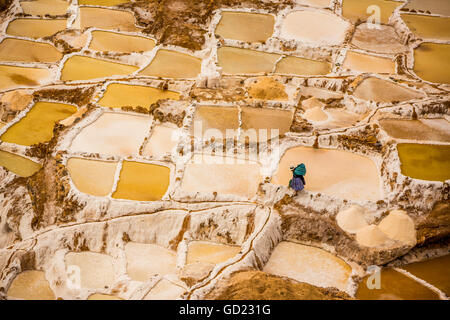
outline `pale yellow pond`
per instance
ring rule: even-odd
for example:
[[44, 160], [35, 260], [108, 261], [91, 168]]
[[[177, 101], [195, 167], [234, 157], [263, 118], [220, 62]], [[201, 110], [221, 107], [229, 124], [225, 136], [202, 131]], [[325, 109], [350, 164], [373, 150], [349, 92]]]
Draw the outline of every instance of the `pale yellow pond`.
[[174, 300], [180, 297], [186, 290], [182, 287], [175, 284], [170, 281], [163, 278], [154, 286], [144, 298], [143, 300]]
[[168, 78], [195, 78], [201, 71], [201, 59], [195, 57], [184, 53], [162, 49], [159, 49], [155, 56], [149, 65], [139, 73], [141, 75]]
[[126, 3], [130, 2], [130, 0], [78, 0], [78, 5], [83, 5], [102, 6], [115, 6]]
[[164, 166], [152, 164], [134, 162], [130, 161], [124, 161], [123, 163], [117, 188], [113, 195], [113, 198], [120, 199], [124, 199], [142, 201], [153, 201], [160, 200], [164, 195], [169, 187], [170, 179], [170, 169]]
[[[294, 114], [292, 110], [286, 110], [263, 108], [242, 107], [242, 113], [241, 117], [242, 121], [242, 136], [247, 134], [251, 142], [258, 141], [263, 142], [263, 140], [275, 137], [289, 132], [293, 119]], [[277, 129], [278, 135], [276, 132]]]
[[116, 75], [128, 75], [136, 71], [139, 68], [134, 66], [123, 64], [82, 56], [73, 56], [67, 59], [61, 72], [61, 80], [68, 81], [83, 80], [87, 80], [108, 77]]
[[41, 165], [33, 161], [15, 154], [0, 150], [0, 166], [5, 168], [10, 171], [22, 177], [28, 177], [32, 175], [41, 169]]
[[109, 9], [105, 8], [87, 7], [81, 7], [80, 10], [80, 21], [79, 21], [81, 29], [83, 29], [91, 27], [95, 27], [101, 29], [123, 31], [127, 31], [132, 32], [141, 30], [135, 26], [135, 18], [133, 13], [126, 11]]
[[[209, 139], [205, 134], [209, 131], [212, 135], [215, 132], [210, 129], [215, 129], [219, 131], [222, 135], [223, 139], [226, 139], [227, 129], [232, 130], [237, 130], [239, 127], [239, 111], [236, 107], [220, 106], [198, 106], [195, 112], [191, 129], [191, 134], [198, 135], [199, 133], [203, 135], [202, 137], [196, 137], [198, 138]], [[217, 135], [215, 138], [218, 139]]]
[[101, 31], [96, 30], [92, 32], [92, 40], [89, 46], [90, 49], [98, 51], [106, 51], [126, 53], [139, 52], [151, 51], [155, 46], [155, 41], [144, 37], [128, 35], [111, 32]]
[[179, 100], [179, 93], [173, 91], [157, 89], [152, 87], [136, 85], [131, 85], [119, 83], [113, 83], [108, 85], [107, 89], [103, 96], [99, 101], [98, 104], [102, 106], [111, 108], [132, 107], [134, 108], [139, 107], [149, 109], [151, 105], [159, 100], [166, 99]]
[[379, 0], [343, 0], [343, 6], [342, 13], [344, 17], [349, 19], [353, 22], [355, 22], [359, 19], [361, 21], [367, 21], [368, 18], [374, 14], [374, 10], [367, 13], [369, 7], [374, 6], [374, 8], [378, 7], [380, 10], [380, 21], [383, 25], [389, 23], [389, 19], [395, 9], [404, 3], [399, 1]]
[[12, 89], [22, 87], [32, 87], [37, 86], [41, 84], [50, 78], [51, 74], [50, 70], [46, 69], [38, 68], [18, 67], [14, 66], [0, 65], [0, 90]]
[[57, 122], [68, 117], [77, 111], [76, 107], [71, 105], [47, 102], [37, 102], [27, 114], [23, 118], [13, 125], [0, 137], [2, 141], [28, 146], [40, 143], [44, 143], [50, 141], [53, 136], [53, 128]]
[[414, 72], [421, 78], [426, 81], [437, 83], [450, 83], [450, 73], [447, 71], [450, 70], [450, 44], [426, 43], [422, 43], [414, 51]]
[[230, 47], [222, 47], [217, 50], [219, 67], [222, 67], [224, 73], [229, 74], [247, 74], [270, 73], [273, 71], [276, 62], [281, 56], [277, 54], [268, 53], [245, 49]]
[[88, 297], [88, 300], [124, 300], [119, 297], [112, 295], [101, 294], [95, 293], [97, 294], [93, 294]]
[[143, 155], [147, 156], [161, 157], [174, 151], [174, 150], [178, 143], [176, 134], [178, 127], [169, 123], [165, 123], [163, 124], [157, 125], [154, 127], [152, 129], [151, 135], [143, 151]]
[[50, 44], [18, 39], [8, 38], [3, 40], [0, 44], [0, 61], [32, 62], [36, 62], [53, 63], [59, 61], [62, 57], [62, 53]]
[[21, 273], [16, 276], [8, 290], [7, 296], [12, 298], [28, 300], [54, 300], [55, 296], [43, 271], [31, 270], [21, 272]]
[[275, 72], [280, 74], [303, 75], [301, 76], [316, 75], [324, 75], [328, 74], [331, 70], [331, 64], [327, 62], [323, 61], [317, 61], [293, 56], [289, 56], [284, 58], [280, 61], [277, 64]]
[[437, 141], [450, 142], [450, 123], [444, 119], [432, 119], [410, 120], [403, 120], [387, 119], [385, 120], [380, 120], [379, 122], [381, 126], [391, 137], [401, 139], [408, 139], [430, 141]]
[[116, 170], [117, 166], [117, 162], [111, 162], [92, 160], [77, 158], [70, 158], [67, 163], [67, 168], [71, 178], [77, 189], [81, 192], [96, 196], [107, 196], [112, 190]]
[[14, 20], [10, 22], [5, 32], [10, 35], [17, 36], [32, 38], [36, 39], [45, 37], [50, 36], [58, 32], [66, 29], [67, 20], [63, 19], [26, 19], [20, 18]]
[[23, 9], [23, 13], [33, 15], [43, 16], [48, 14], [49, 15], [64, 15], [67, 11], [69, 5], [69, 1], [59, 0], [37, 0], [33, 1], [20, 1], [20, 5]]
[[348, 51], [345, 59], [343, 65], [343, 67], [354, 71], [368, 73], [392, 74], [396, 72], [395, 62], [389, 59], [380, 57], [363, 54], [352, 51]]
[[248, 42], [264, 42], [269, 38], [270, 38], [273, 32], [275, 20], [273, 16], [268, 14], [258, 14], [242, 12], [226, 12], [222, 12], [222, 17], [215, 31], [215, 33], [226, 39], [233, 39]]
[[369, 77], [362, 81], [357, 87], [354, 92], [354, 96], [361, 99], [378, 102], [406, 101], [414, 99], [419, 99], [424, 97], [424, 94], [420, 92], [394, 83], [389, 81], [373, 77]]
[[80, 272], [81, 287], [89, 289], [105, 289], [105, 287], [109, 287], [113, 284], [115, 279], [114, 272], [114, 259], [109, 255], [86, 251], [81, 252], [68, 252], [65, 256], [65, 261], [66, 269], [72, 266], [79, 268]]
[[423, 15], [411, 14], [402, 14], [401, 17], [411, 31], [417, 36], [424, 39], [450, 40], [450, 17], [436, 17]]
[[199, 263], [197, 262], [216, 264], [224, 262], [231, 258], [235, 256], [240, 252], [241, 248], [240, 246], [235, 246], [203, 241], [193, 241], [189, 243], [188, 248], [186, 264]]

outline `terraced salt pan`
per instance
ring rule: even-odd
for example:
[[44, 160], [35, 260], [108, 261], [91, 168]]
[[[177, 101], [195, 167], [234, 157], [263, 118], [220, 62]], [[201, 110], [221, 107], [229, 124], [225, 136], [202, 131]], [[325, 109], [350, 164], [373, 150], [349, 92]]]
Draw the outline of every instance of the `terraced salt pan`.
[[287, 39], [293, 39], [299, 41], [313, 43], [323, 45], [337, 45], [342, 43], [345, 39], [346, 34], [351, 25], [348, 22], [333, 14], [331, 14], [325, 11], [297, 11], [288, 14], [284, 20], [281, 29], [281, 36]]
[[363, 228], [369, 226], [364, 217], [363, 208], [358, 206], [353, 206], [345, 210], [339, 212], [336, 217], [336, 221], [339, 227], [345, 231], [352, 234], [356, 233], [359, 230]]
[[175, 284], [165, 279], [161, 279], [150, 291], [144, 298], [144, 300], [174, 300], [180, 297], [186, 290], [182, 287]]
[[0, 61], [30, 62], [36, 62], [53, 63], [58, 61], [63, 57], [62, 53], [50, 44], [18, 39], [6, 38], [0, 44]]
[[135, 19], [134, 15], [130, 12], [126, 11], [109, 9], [104, 8], [90, 7], [80, 7], [79, 25], [81, 29], [85, 29], [91, 27], [102, 29], [110, 30], [125, 31], [133, 32], [141, 30], [135, 26]]
[[[370, 289], [367, 285], [368, 276], [364, 277], [360, 283], [356, 295], [356, 299], [367, 300], [438, 300], [439, 296], [433, 291], [414, 280], [390, 268], [382, 268], [380, 275], [380, 289]], [[373, 284], [372, 283], [369, 279], [369, 284]]]
[[367, 13], [369, 6], [377, 6], [380, 10], [380, 22], [383, 24], [388, 24], [390, 17], [395, 9], [404, 3], [399, 1], [377, 0], [343, 0], [342, 9], [342, 16], [350, 20], [354, 23], [359, 20], [363, 22], [367, 21], [374, 13], [373, 9], [368, 13]]
[[431, 12], [433, 14], [438, 14], [443, 15], [450, 16], [450, 3], [446, 0], [409, 0], [407, 4], [403, 7], [408, 9], [418, 11], [418, 12], [422, 11], [426, 12], [427, 11]]
[[308, 108], [304, 113], [302, 117], [310, 121], [315, 122], [322, 122], [328, 120], [328, 114], [324, 112], [322, 108], [318, 107]]
[[398, 85], [389, 81], [371, 77], [364, 80], [358, 85], [354, 92], [354, 96], [360, 99], [378, 102], [406, 101], [414, 99], [419, 99], [424, 97], [424, 94], [406, 87]]
[[88, 126], [82, 129], [80, 133], [74, 139], [69, 149], [72, 152], [86, 152], [125, 156], [139, 154], [139, 149], [150, 129], [152, 121], [151, 117], [117, 113], [104, 113], [98, 119]]
[[28, 19], [20, 18], [14, 20], [10, 22], [6, 30], [7, 35], [26, 37], [36, 39], [51, 36], [58, 32], [66, 29], [67, 20], [63, 19]]
[[7, 295], [8, 298], [22, 299], [27, 300], [55, 300], [55, 295], [51, 289], [43, 271], [31, 270], [21, 272], [21, 273], [16, 276], [8, 290]]
[[364, 23], [356, 27], [351, 43], [355, 46], [361, 49], [382, 53], [393, 54], [403, 52], [407, 49], [401, 42], [398, 35], [393, 27], [384, 25], [379, 25], [378, 28], [372, 28], [372, 24]]
[[176, 92], [167, 90], [163, 90], [147, 86], [131, 85], [119, 83], [109, 84], [102, 98], [98, 102], [99, 105], [110, 108], [133, 107], [133, 108], [140, 107], [147, 109], [149, 109], [151, 105], [159, 100], [166, 99], [179, 100], [180, 94]]
[[426, 43], [421, 43], [414, 51], [414, 70], [415, 74], [424, 80], [437, 83], [450, 83], [450, 74], [448, 71], [450, 68], [450, 59], [448, 58], [450, 55], [450, 44]]
[[178, 143], [178, 128], [174, 125], [168, 124], [162, 124], [154, 126], [152, 129], [151, 135], [147, 142], [146, 146], [144, 147], [143, 154], [145, 156], [162, 157], [173, 152]]
[[402, 14], [401, 17], [408, 27], [415, 35], [423, 39], [450, 40], [450, 18], [444, 17], [438, 17], [422, 15], [412, 14]]
[[121, 34], [112, 32], [100, 31], [94, 30], [96, 31], [92, 31], [92, 40], [89, 46], [90, 49], [98, 51], [106, 51], [126, 53], [139, 52], [151, 51], [155, 46], [155, 41], [144, 37]]
[[330, 0], [296, 0], [295, 2], [298, 4], [307, 5], [313, 7], [317, 7], [324, 8], [329, 6], [330, 4]]
[[323, 61], [318, 61], [297, 57], [292, 56], [288, 56], [279, 61], [277, 64], [275, 72], [281, 74], [300, 75], [304, 76], [315, 75], [325, 75], [331, 72], [331, 64], [327, 62]]
[[163, 276], [169, 274], [177, 274], [176, 261], [176, 252], [154, 244], [149, 244], [129, 242], [125, 247], [125, 251], [127, 259], [127, 273], [131, 279], [138, 281], [148, 281], [152, 276], [159, 275]]
[[397, 147], [401, 165], [401, 170], [404, 175], [417, 179], [436, 181], [445, 181], [450, 179], [450, 145], [438, 145], [416, 144], [398, 144]]
[[280, 55], [246, 49], [231, 47], [220, 47], [217, 51], [219, 67], [222, 67], [224, 73], [229, 74], [248, 74], [271, 73], [274, 68], [276, 62], [280, 57]]
[[77, 108], [74, 106], [66, 104], [46, 102], [37, 102], [26, 115], [10, 127], [8, 129], [0, 138], [3, 141], [28, 146], [40, 143], [44, 143], [50, 141], [53, 136], [53, 130], [57, 122], [67, 118], [76, 112]]
[[191, 134], [197, 137], [200, 132], [204, 140], [210, 139], [208, 132], [212, 135], [217, 130], [221, 133], [224, 139], [226, 138], [226, 129], [235, 130], [239, 129], [239, 111], [236, 107], [214, 106], [198, 106], [195, 112], [191, 129]]
[[260, 164], [250, 161], [245, 161], [245, 163], [237, 163], [237, 159], [229, 157], [213, 156], [208, 155], [196, 154], [187, 165], [183, 176], [181, 188], [185, 191], [190, 192], [211, 193], [216, 192], [219, 194], [229, 194], [249, 198], [256, 194], [258, 186], [262, 179], [260, 173]]
[[276, 80], [270, 77], [259, 77], [253, 82], [249, 85], [247, 90], [250, 97], [255, 98], [253, 99], [269, 100], [286, 101], [288, 98], [284, 85]]
[[[265, 136], [269, 139], [289, 132], [293, 120], [294, 112], [291, 110], [286, 110], [262, 108], [241, 107], [242, 112], [241, 116], [242, 120], [242, 136], [247, 134], [251, 141], [263, 141]], [[277, 134], [272, 130], [278, 130], [278, 134]]]
[[151, 63], [139, 73], [141, 75], [168, 78], [196, 78], [201, 71], [201, 59], [195, 57], [184, 53], [162, 49], [159, 49]]
[[4, 151], [0, 150], [0, 166], [5, 168], [10, 171], [22, 177], [28, 177], [32, 175], [41, 169], [41, 165], [21, 156], [17, 155]]
[[61, 72], [61, 80], [67, 81], [86, 80], [115, 76], [116, 75], [128, 75], [138, 70], [138, 67], [93, 58], [84, 56], [75, 55], [67, 59]]
[[290, 242], [282, 241], [276, 246], [263, 270], [264, 271], [275, 275], [288, 277], [298, 281], [312, 284], [321, 287], [334, 287], [343, 291], [347, 291], [347, 283], [352, 271], [351, 267], [342, 260], [335, 256], [321, 249]]
[[328, 117], [326, 122], [316, 124], [317, 127], [322, 129], [332, 129], [339, 128], [348, 127], [352, 126], [356, 124], [367, 116], [367, 114], [361, 114], [347, 111], [347, 110], [339, 108], [329, 108], [325, 110]]
[[81, 5], [103, 6], [115, 6], [126, 3], [130, 2], [130, 0], [78, 0], [78, 4]]
[[200, 241], [193, 241], [189, 243], [188, 247], [186, 264], [200, 263], [215, 264], [222, 263], [235, 256], [240, 252], [241, 248], [240, 246], [233, 246], [210, 242]]
[[111, 162], [91, 160], [76, 158], [70, 158], [67, 163], [67, 168], [71, 178], [78, 190], [84, 193], [96, 196], [107, 196], [111, 191], [114, 183], [114, 179], [117, 166], [117, 162]]
[[224, 11], [222, 13], [222, 17], [215, 31], [215, 34], [219, 35], [226, 39], [233, 39], [248, 42], [265, 42], [273, 33], [275, 20], [273, 16], [268, 14], [259, 14], [243, 12], [230, 12]]
[[353, 51], [348, 51], [343, 63], [343, 67], [354, 71], [363, 72], [373, 73], [388, 74], [392, 74], [396, 73], [396, 69], [395, 62], [390, 59], [358, 53]]
[[69, 5], [69, 1], [59, 0], [37, 0], [33, 1], [21, 1], [19, 2], [24, 14], [37, 15], [35, 16], [56, 15], [62, 15], [66, 14]]
[[141, 201], [152, 201], [161, 200], [167, 191], [170, 183], [170, 168], [160, 165], [151, 164], [128, 161], [124, 161], [122, 164], [122, 168], [116, 190], [111, 197], [118, 199], [123, 199]]
[[22, 87], [33, 87], [41, 85], [45, 82], [50, 80], [51, 75], [51, 71], [47, 69], [39, 68], [33, 68], [12, 66], [0, 65], [0, 90], [4, 90], [17, 88]]
[[115, 282], [113, 262], [114, 263], [113, 258], [109, 255], [85, 251], [87, 252], [68, 252], [65, 257], [66, 268], [73, 266], [77, 266], [80, 270], [81, 287], [89, 289], [105, 289], [105, 287], [109, 287]]
[[379, 122], [381, 126], [391, 137], [399, 139], [409, 139], [423, 141], [435, 141], [450, 142], [450, 123], [444, 119], [431, 119], [409, 120], [403, 120], [387, 119], [385, 120], [380, 120]]
[[377, 168], [374, 162], [369, 158], [344, 151], [336, 150], [316, 149], [308, 147], [296, 147], [288, 150], [282, 157], [277, 170], [272, 179], [272, 183], [287, 186], [292, 177], [292, 173], [289, 167], [303, 162], [306, 166], [307, 172], [305, 177], [307, 190], [318, 192], [346, 199], [359, 200], [379, 200], [381, 197], [380, 180]]

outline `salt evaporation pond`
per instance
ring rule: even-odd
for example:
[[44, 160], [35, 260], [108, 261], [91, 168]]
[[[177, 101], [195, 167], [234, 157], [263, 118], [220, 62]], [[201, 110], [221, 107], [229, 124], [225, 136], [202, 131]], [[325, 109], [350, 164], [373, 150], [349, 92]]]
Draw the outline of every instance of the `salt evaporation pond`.
[[31, 176], [35, 173], [41, 169], [41, 165], [33, 161], [15, 154], [0, 150], [0, 166], [3, 167], [19, 176], [23, 177], [27, 177]]
[[66, 14], [69, 5], [69, 1], [59, 0], [36, 0], [32, 1], [21, 1], [19, 2], [24, 14], [35, 15], [39, 16], [52, 15], [62, 15]]
[[139, 36], [127, 35], [118, 33], [103, 31], [94, 30], [91, 34], [92, 34], [92, 40], [89, 46], [90, 49], [98, 51], [106, 51], [126, 53], [141, 52], [151, 51], [155, 46], [155, 41], [151, 39]]
[[11, 298], [27, 300], [54, 300], [55, 296], [43, 271], [32, 270], [28, 270], [22, 272], [15, 277], [9, 288], [7, 292], [7, 297]]
[[36, 39], [51, 36], [58, 32], [66, 29], [67, 20], [63, 19], [28, 19], [20, 18], [14, 20], [10, 22], [6, 30], [7, 35], [26, 37]]
[[186, 291], [183, 287], [179, 286], [168, 280], [163, 278], [156, 284], [144, 298], [144, 300], [174, 300], [178, 298]]
[[402, 14], [401, 17], [411, 31], [417, 36], [423, 39], [446, 40], [450, 40], [450, 17], [439, 17], [422, 15], [414, 14]]
[[78, 4], [81, 5], [103, 6], [115, 6], [126, 3], [130, 2], [130, 0], [78, 0]]
[[21, 62], [33, 62], [54, 63], [62, 59], [62, 53], [50, 44], [18, 39], [6, 38], [0, 44], [0, 61]]
[[450, 44], [428, 43], [421, 43], [414, 51], [414, 72], [421, 78], [426, 81], [437, 83], [443, 83], [450, 84], [450, 73], [447, 71], [450, 70]]
[[368, 73], [392, 74], [396, 73], [396, 67], [395, 62], [390, 59], [360, 53], [352, 51], [348, 51], [343, 63], [343, 67], [354, 71]]
[[81, 29], [85, 29], [91, 27], [102, 29], [111, 30], [124, 31], [133, 32], [141, 30], [135, 26], [135, 18], [133, 13], [127, 11], [108, 9], [104, 8], [90, 7], [80, 7], [80, 13], [78, 18]]
[[156, 126], [152, 128], [151, 134], [143, 150], [142, 154], [145, 156], [162, 157], [168, 154], [172, 153], [177, 145], [177, 137], [178, 127], [169, 123], [164, 123]]
[[221, 263], [226, 261], [235, 256], [240, 252], [241, 248], [240, 246], [235, 246], [203, 241], [193, 241], [189, 243], [188, 248], [186, 264], [200, 263], [215, 264]]
[[124, 300], [120, 298], [113, 295], [99, 294], [96, 293], [89, 296], [87, 300]]
[[316, 75], [325, 75], [331, 72], [331, 63], [324, 61], [319, 61], [297, 57], [292, 56], [288, 56], [280, 60], [277, 64], [275, 72], [279, 74], [286, 74], [303, 76]]
[[[196, 138], [201, 138], [204, 140], [211, 139], [211, 136], [208, 135], [208, 131], [212, 135], [218, 131], [225, 140], [227, 130], [237, 130], [239, 127], [239, 111], [237, 107], [219, 106], [198, 106], [196, 109], [191, 127], [191, 134], [196, 135], [199, 133], [203, 136]], [[214, 137], [217, 139], [220, 137]]]
[[227, 74], [247, 74], [270, 73], [273, 71], [276, 62], [280, 57], [280, 55], [252, 50], [230, 47], [220, 47], [217, 51], [219, 65], [223, 68], [223, 72]]
[[354, 23], [359, 20], [364, 22], [373, 15], [374, 11], [373, 10], [369, 13], [367, 13], [369, 7], [373, 6], [373, 8], [379, 8], [380, 16], [380, 22], [383, 24], [388, 24], [390, 17], [395, 9], [404, 3], [399, 1], [379, 0], [343, 0], [342, 5], [342, 16], [350, 20]]
[[278, 134], [282, 135], [289, 131], [292, 123], [294, 114], [293, 110], [287, 110], [263, 108], [242, 107], [241, 122], [242, 120], [242, 135], [248, 135], [248, 136], [252, 142], [258, 141], [262, 143], [265, 137], [268, 139], [278, 136], [273, 130], [278, 130]]
[[351, 43], [358, 48], [370, 51], [381, 53], [393, 54], [403, 52], [407, 49], [401, 42], [399, 37], [395, 30], [392, 26], [380, 25], [376, 28], [372, 28], [372, 24], [368, 23], [364, 23], [357, 26], [353, 35]]
[[444, 119], [431, 119], [409, 120], [384, 119], [379, 121], [380, 125], [391, 137], [399, 139], [407, 139], [429, 141], [435, 141], [450, 142], [450, 123]]
[[413, 90], [404, 86], [399, 85], [385, 80], [373, 77], [369, 77], [362, 81], [356, 88], [354, 92], [354, 96], [360, 99], [384, 103], [396, 101], [406, 101], [410, 100], [423, 98], [424, 94], [418, 91]]
[[38, 86], [46, 81], [50, 79], [51, 74], [50, 70], [42, 68], [33, 68], [12, 66], [0, 65], [0, 90], [12, 89], [22, 87], [33, 87]]
[[427, 11], [432, 13], [430, 14], [437, 14], [446, 16], [450, 16], [450, 3], [446, 0], [409, 0], [404, 7], [405, 8], [411, 10], [427, 12]]

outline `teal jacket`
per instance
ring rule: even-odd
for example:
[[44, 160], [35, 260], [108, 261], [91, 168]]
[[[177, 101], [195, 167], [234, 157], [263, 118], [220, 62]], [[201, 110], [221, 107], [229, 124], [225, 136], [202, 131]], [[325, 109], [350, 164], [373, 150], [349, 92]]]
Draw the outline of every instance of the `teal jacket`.
[[295, 176], [304, 176], [306, 173], [306, 168], [304, 164], [303, 163], [299, 165], [294, 169], [294, 171], [293, 172]]

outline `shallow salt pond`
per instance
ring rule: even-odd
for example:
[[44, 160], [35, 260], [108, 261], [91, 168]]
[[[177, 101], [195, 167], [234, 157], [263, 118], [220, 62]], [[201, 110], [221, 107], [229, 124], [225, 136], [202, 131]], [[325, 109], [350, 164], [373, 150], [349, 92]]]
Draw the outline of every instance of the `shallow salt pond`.
[[219, 66], [223, 68], [223, 72], [227, 74], [247, 74], [270, 73], [273, 71], [276, 62], [280, 57], [281, 55], [245, 49], [230, 47], [220, 47], [217, 51]]
[[367, 13], [368, 8], [371, 6], [375, 6], [379, 7], [380, 11], [380, 19], [382, 24], [387, 24], [389, 21], [389, 19], [395, 9], [399, 6], [403, 4], [403, 2], [396, 1], [380, 0], [343, 0], [342, 15], [346, 18], [350, 20], [355, 23], [358, 19], [362, 21], [367, 21], [368, 18], [373, 15], [373, 11]]
[[277, 64], [275, 72], [281, 74], [301, 75], [305, 76], [312, 75], [325, 75], [331, 72], [331, 64], [327, 62], [323, 61], [318, 61], [297, 57], [292, 56], [288, 56], [279, 61]]
[[123, 83], [113, 83], [109, 84], [103, 96], [99, 101], [98, 104], [104, 107], [112, 108], [131, 107], [135, 108], [138, 107], [149, 109], [151, 105], [159, 100], [166, 99], [179, 100], [180, 94], [174, 91], [164, 90], [146, 86], [122, 84]]
[[120, 178], [116, 190], [113, 194], [113, 198], [141, 201], [152, 201], [161, 200], [161, 199], [167, 191], [170, 181], [170, 169], [164, 166], [153, 164], [141, 163], [129, 161], [124, 161], [122, 165], [122, 169], [120, 174]]
[[102, 6], [115, 6], [126, 3], [130, 2], [130, 0], [78, 0], [78, 5], [83, 5]]
[[162, 49], [159, 49], [150, 64], [139, 73], [141, 75], [168, 78], [195, 78], [201, 71], [201, 59], [195, 57], [184, 53]]
[[[406, 276], [401, 273], [389, 268], [382, 268], [380, 275], [380, 289], [369, 289], [367, 282], [369, 276], [364, 277], [360, 283], [356, 295], [356, 299], [367, 300], [438, 300], [439, 296], [433, 291], [414, 280]], [[369, 282], [371, 284], [370, 279]]]
[[216, 264], [224, 262], [231, 258], [235, 256], [240, 252], [241, 248], [240, 246], [236, 246], [226, 245], [217, 243], [202, 241], [193, 241], [189, 243], [188, 247], [186, 264], [201, 263]]
[[113, 295], [100, 294], [96, 293], [89, 296], [87, 300], [124, 300], [120, 298]]
[[313, 7], [318, 7], [322, 8], [327, 7], [330, 5], [330, 0], [296, 0], [296, 3], [299, 4], [307, 5]]
[[22, 177], [28, 177], [32, 175], [41, 169], [41, 165], [33, 161], [15, 154], [0, 150], [0, 166], [5, 168], [10, 171]]
[[402, 14], [401, 17], [411, 31], [417, 36], [424, 39], [450, 40], [450, 18], [446, 17], [436, 17], [423, 15], [411, 14]]
[[38, 68], [18, 67], [14, 66], [0, 65], [0, 90], [12, 89], [22, 87], [33, 87], [41, 85], [44, 81], [48, 81], [51, 77], [51, 73], [49, 69]]
[[51, 289], [43, 271], [31, 270], [21, 272], [21, 273], [16, 276], [8, 290], [7, 295], [8, 298], [12, 298], [28, 300], [55, 300], [55, 295]]
[[425, 97], [422, 93], [403, 86], [398, 85], [388, 81], [372, 77], [364, 80], [358, 85], [354, 92], [354, 96], [357, 98], [372, 101], [386, 103], [384, 102], [402, 101], [406, 101], [414, 99], [419, 99]]
[[135, 18], [133, 13], [126, 11], [109, 9], [105, 8], [87, 7], [80, 7], [79, 23], [82, 30], [91, 27], [95, 27], [101, 29], [123, 31], [127, 31], [132, 32], [141, 30], [135, 26]]
[[51, 36], [58, 32], [66, 29], [67, 20], [63, 19], [26, 19], [20, 18], [14, 20], [10, 22], [6, 30], [6, 34], [16, 36], [26, 37], [35, 39], [44, 37]]
[[186, 290], [182, 287], [175, 284], [163, 278], [156, 284], [144, 298], [144, 300], [174, 300], [180, 297]]
[[447, 71], [450, 70], [450, 44], [426, 43], [421, 43], [414, 51], [414, 72], [421, 78], [426, 81], [437, 83], [450, 83], [450, 73]]
[[[224, 140], [226, 137], [226, 130], [237, 130], [239, 127], [239, 111], [237, 107], [214, 106], [198, 106], [195, 112], [191, 129], [191, 133], [198, 138], [203, 138], [203, 140], [210, 139], [209, 133], [211, 135], [215, 134], [218, 129]], [[199, 132], [203, 136], [198, 137]], [[218, 139], [217, 135], [215, 138]]]
[[89, 46], [90, 49], [98, 51], [106, 51], [126, 53], [139, 52], [151, 51], [155, 46], [155, 41], [144, 37], [121, 34], [112, 32], [100, 31], [94, 30], [96, 31], [92, 31], [92, 40]]
[[8, 129], [0, 138], [3, 141], [28, 146], [40, 143], [44, 143], [50, 141], [53, 136], [53, 131], [55, 124], [59, 121], [67, 118], [77, 111], [76, 107], [71, 105], [58, 103], [46, 102], [37, 102], [26, 115], [10, 127]]
[[68, 252], [65, 257], [66, 268], [73, 266], [79, 267], [80, 271], [81, 287], [89, 289], [104, 289], [105, 287], [109, 287], [114, 283], [115, 279], [114, 275], [113, 258], [109, 255], [85, 251], [87, 252]]
[[111, 191], [113, 186], [115, 173], [117, 166], [117, 162], [111, 162], [92, 160], [77, 158], [70, 158], [67, 163], [67, 168], [73, 182], [79, 191], [85, 193], [96, 196], [107, 196]]
[[147, 281], [153, 276], [159, 275], [162, 276], [169, 274], [177, 274], [176, 261], [177, 257], [176, 252], [154, 244], [149, 244], [130, 242], [125, 245], [125, 250], [127, 261], [127, 273], [132, 280], [139, 281]]
[[348, 51], [343, 63], [343, 67], [354, 71], [361, 72], [375, 73], [386, 74], [392, 74], [396, 73], [396, 69], [395, 62], [387, 58], [385, 58], [363, 54], [352, 51]]
[[288, 95], [286, 91], [285, 85], [284, 85], [278, 81], [271, 77], [259, 77], [252, 81], [248, 86], [247, 90], [250, 97], [254, 99], [271, 100], [284, 101], [288, 100]]
[[428, 11], [432, 13], [433, 14], [438, 14], [448, 16], [450, 16], [450, 2], [447, 0], [409, 0], [407, 4], [406, 4], [404, 8], [412, 9], [418, 11], [424, 11], [424, 12]]
[[344, 41], [346, 33], [350, 27], [350, 24], [336, 15], [327, 12], [311, 11], [298, 11], [287, 14], [283, 22], [281, 32], [281, 36], [287, 39], [294, 39], [298, 41], [330, 45], [338, 45]]
[[380, 25], [379, 24], [379, 28], [372, 28], [372, 25], [368, 23], [364, 23], [357, 26], [352, 39], [351, 43], [358, 48], [376, 52], [383, 53], [393, 54], [403, 52], [407, 49], [401, 42], [399, 37], [395, 30], [392, 26]]
[[255, 195], [262, 178], [260, 174], [260, 166], [257, 162], [240, 160], [245, 163], [239, 163], [237, 158], [230, 157], [214, 156], [203, 154], [196, 154], [187, 165], [184, 174], [182, 181], [182, 189], [188, 192], [213, 193], [234, 195], [249, 198]]
[[62, 57], [62, 53], [50, 44], [18, 39], [8, 38], [3, 40], [0, 44], [0, 61], [34, 62], [38, 62], [51, 63], [59, 61]]
[[[271, 138], [284, 134], [289, 131], [293, 120], [294, 112], [291, 110], [286, 110], [261, 108], [242, 107], [242, 135], [248, 134], [250, 141], [261, 141]], [[278, 130], [278, 134], [272, 131], [274, 130]]]
[[37, 16], [52, 15], [62, 15], [66, 14], [69, 5], [69, 1], [59, 0], [38, 0], [34, 1], [21, 1], [19, 2], [24, 14], [37, 15]]
[[417, 179], [436, 181], [444, 181], [450, 179], [450, 145], [408, 144], [397, 144], [398, 152], [401, 164], [401, 170], [404, 175]]
[[73, 56], [67, 59], [61, 72], [61, 80], [66, 81], [87, 80], [108, 77], [116, 75], [128, 75], [138, 70], [138, 67], [129, 65], [102, 60], [84, 56]]
[[152, 118], [147, 116], [142, 116], [119, 113], [104, 113], [98, 119], [88, 126], [83, 128], [73, 141], [69, 149], [72, 152], [82, 152], [99, 153], [103, 154], [127, 156], [139, 153], [139, 149], [150, 129]]
[[226, 39], [233, 39], [248, 42], [265, 42], [273, 34], [275, 20], [273, 16], [268, 14], [259, 14], [243, 12], [230, 12], [224, 11], [222, 13], [222, 17], [215, 31], [216, 34], [221, 36]]
[[391, 137], [399, 139], [406, 139], [430, 141], [435, 141], [450, 142], [450, 123], [444, 119], [432, 119], [410, 120], [397, 120], [391, 119], [389, 120], [380, 120], [379, 122], [381, 126]]
[[174, 149], [177, 145], [177, 138], [178, 127], [169, 123], [165, 124], [161, 124], [154, 127], [152, 129], [151, 135], [146, 145], [143, 150], [143, 155], [146, 156], [161, 157], [174, 151]]
[[305, 189], [341, 198], [355, 200], [371, 200], [375, 201], [381, 199], [380, 180], [378, 170], [374, 162], [369, 158], [344, 151], [339, 150], [317, 149], [309, 147], [297, 147], [287, 150], [282, 157], [277, 170], [272, 179], [272, 183], [280, 185], [288, 186], [289, 181], [292, 177], [292, 173], [289, 167], [302, 163], [306, 164], [307, 172], [305, 176], [306, 184]]
[[347, 282], [351, 274], [352, 269], [346, 262], [322, 249], [286, 241], [282, 241], [276, 246], [263, 270], [264, 271], [275, 275], [288, 277], [301, 282], [305, 282], [320, 287], [334, 287], [344, 291], [347, 289]]

